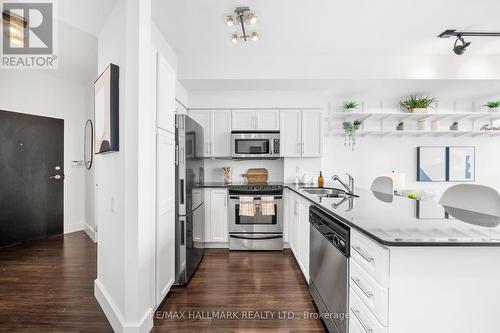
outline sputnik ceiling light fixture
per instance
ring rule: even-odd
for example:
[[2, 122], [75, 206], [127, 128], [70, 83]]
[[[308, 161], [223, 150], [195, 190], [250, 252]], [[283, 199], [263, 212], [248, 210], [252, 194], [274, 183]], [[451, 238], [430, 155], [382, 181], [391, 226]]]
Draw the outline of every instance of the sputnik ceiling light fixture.
[[456, 40], [454, 44], [453, 50], [455, 54], [459, 55], [463, 55], [469, 45], [470, 47], [471, 42], [466, 42], [463, 37], [500, 37], [500, 32], [461, 32], [454, 30], [446, 30], [437, 36], [440, 38], [445, 38], [456, 37]]
[[260, 36], [258, 32], [254, 31], [248, 31], [246, 25], [252, 25], [257, 23], [257, 16], [255, 12], [251, 11], [249, 7], [237, 7], [235, 10], [235, 15], [226, 15], [225, 20], [226, 24], [231, 27], [239, 25], [241, 27], [241, 31], [236, 31], [231, 34], [231, 41], [235, 44], [242, 40], [246, 42], [250, 40], [255, 41], [259, 40]]

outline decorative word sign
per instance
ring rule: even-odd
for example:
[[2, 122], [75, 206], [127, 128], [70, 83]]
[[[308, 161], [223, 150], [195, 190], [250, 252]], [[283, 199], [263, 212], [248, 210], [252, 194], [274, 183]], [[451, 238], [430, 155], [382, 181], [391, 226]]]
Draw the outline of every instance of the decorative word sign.
[[500, 131], [500, 127], [491, 127], [487, 124], [486, 124], [479, 129], [482, 131]]

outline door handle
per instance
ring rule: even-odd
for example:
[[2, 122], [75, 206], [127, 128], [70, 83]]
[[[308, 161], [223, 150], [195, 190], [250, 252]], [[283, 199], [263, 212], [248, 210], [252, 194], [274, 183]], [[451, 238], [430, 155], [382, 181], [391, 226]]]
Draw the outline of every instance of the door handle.
[[64, 178], [62, 175], [57, 174], [55, 175], [49, 176], [49, 179], [58, 180], [60, 180]]

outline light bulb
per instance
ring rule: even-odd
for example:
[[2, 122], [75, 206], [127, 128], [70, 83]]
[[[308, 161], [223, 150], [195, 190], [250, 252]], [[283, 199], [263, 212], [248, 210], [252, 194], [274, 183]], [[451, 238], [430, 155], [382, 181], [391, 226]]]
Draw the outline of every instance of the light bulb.
[[226, 19], [226, 24], [229, 26], [234, 26], [235, 22], [235, 17], [230, 15], [228, 16], [226, 16], [225, 21]]
[[257, 32], [253, 32], [252, 31], [251, 36], [252, 41], [258, 41], [260, 36], [259, 35]]
[[239, 42], [239, 37], [237, 33], [233, 33], [231, 36], [231, 41], [236, 44], [237, 43]]
[[251, 25], [252, 24], [256, 24], [257, 22], [257, 17], [255, 13], [249, 13], [247, 18]]

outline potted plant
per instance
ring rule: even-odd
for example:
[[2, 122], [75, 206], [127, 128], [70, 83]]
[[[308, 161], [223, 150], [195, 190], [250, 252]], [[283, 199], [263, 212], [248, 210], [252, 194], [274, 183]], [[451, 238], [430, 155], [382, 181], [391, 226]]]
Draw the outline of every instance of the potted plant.
[[396, 128], [396, 130], [401, 131], [405, 130], [404, 129], [404, 122], [400, 121], [402, 122], [399, 122]]
[[500, 101], [489, 101], [483, 106], [487, 107], [490, 112], [498, 112], [500, 108]]
[[356, 140], [356, 133], [359, 129], [362, 123], [361, 121], [357, 120], [353, 122], [347, 121], [343, 122], [343, 127], [345, 135], [345, 141], [343, 145], [351, 147], [353, 151], [355, 146]]
[[458, 125], [459, 125], [458, 121], [454, 121], [450, 127], [450, 130], [453, 131], [457, 131], [459, 129]]
[[433, 97], [427, 96], [422, 96], [412, 95], [405, 100], [400, 102], [400, 106], [408, 111], [408, 112], [413, 113], [427, 113], [429, 108], [432, 108], [432, 104], [437, 100]]
[[358, 108], [359, 105], [360, 104], [354, 101], [348, 101], [344, 103], [344, 108], [346, 112], [351, 112]]

